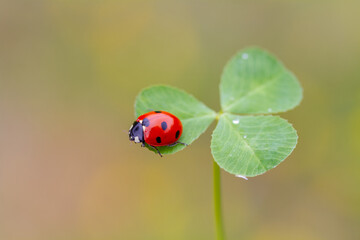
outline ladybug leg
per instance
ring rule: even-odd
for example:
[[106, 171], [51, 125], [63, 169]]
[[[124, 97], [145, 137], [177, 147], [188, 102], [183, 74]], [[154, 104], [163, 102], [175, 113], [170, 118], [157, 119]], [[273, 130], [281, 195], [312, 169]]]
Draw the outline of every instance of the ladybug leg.
[[172, 146], [178, 145], [176, 144], [181, 144], [187, 146], [188, 146], [188, 144], [177, 141], [177, 142], [174, 143], [167, 146], [173, 147]]
[[161, 158], [162, 156], [162, 155], [158, 149], [159, 148], [157, 148], [154, 146], [148, 145], [151, 147], [157, 151], [157, 152], [160, 156]]
[[189, 145], [186, 143], [181, 142], [177, 141], [178, 144], [181, 144], [187, 146]]

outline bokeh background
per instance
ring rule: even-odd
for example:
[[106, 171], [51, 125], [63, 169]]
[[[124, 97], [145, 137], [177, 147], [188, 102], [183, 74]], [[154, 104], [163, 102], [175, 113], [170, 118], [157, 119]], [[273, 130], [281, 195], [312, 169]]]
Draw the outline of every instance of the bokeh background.
[[40, 1], [2, 0], [0, 4], [0, 239], [8, 240], [155, 239], [210, 239], [214, 237], [212, 190], [212, 159], [209, 148], [213, 124], [208, 131], [189, 147], [179, 153], [162, 158], [128, 141], [127, 130], [135, 118], [133, 106], [136, 95], [143, 87], [161, 83], [183, 88], [214, 109], [219, 110], [218, 83], [223, 66], [236, 51], [250, 45], [260, 46], [274, 53], [297, 75], [304, 89], [304, 99], [299, 107], [281, 116], [292, 122], [299, 134], [299, 143], [292, 155], [276, 168], [263, 175], [246, 181], [222, 172], [224, 215], [228, 239], [271, 240], [305, 239], [309, 240], [360, 239], [360, 186], [360, 1], [281, 0], [235, 1], [170, 0], [138, 1], [62, 1], [48, 0]]

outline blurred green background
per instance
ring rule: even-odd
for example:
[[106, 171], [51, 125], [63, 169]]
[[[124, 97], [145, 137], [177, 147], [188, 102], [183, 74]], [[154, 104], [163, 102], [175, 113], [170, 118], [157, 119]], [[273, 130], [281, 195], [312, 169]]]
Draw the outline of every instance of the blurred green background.
[[219, 110], [218, 84], [223, 65], [240, 49], [250, 45], [260, 46], [274, 53], [297, 75], [304, 88], [304, 100], [299, 107], [281, 116], [292, 122], [299, 135], [299, 143], [292, 155], [275, 169], [263, 175], [246, 181], [223, 172], [223, 200], [226, 229], [229, 239], [278, 240], [360, 239], [360, 26], [360, 1], [284, 1], [234, 1], [169, 0], [147, 1], [14, 1], [0, 1], [0, 240], [107, 239], [212, 239], [214, 235], [212, 195], [212, 159], [209, 146], [213, 125], [199, 140], [181, 152], [162, 158], [128, 141], [127, 131], [135, 117], [133, 106], [136, 95], [142, 88], [153, 84], [164, 83], [184, 89], [214, 109]]

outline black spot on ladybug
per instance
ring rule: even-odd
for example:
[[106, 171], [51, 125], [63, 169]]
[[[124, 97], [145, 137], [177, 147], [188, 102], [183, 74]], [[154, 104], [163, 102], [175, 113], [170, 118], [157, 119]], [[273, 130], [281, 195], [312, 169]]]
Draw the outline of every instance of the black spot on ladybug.
[[177, 139], [179, 136], [180, 132], [179, 129], [176, 133], [175, 138]]
[[165, 121], [161, 123], [161, 126], [164, 131], [167, 129], [167, 123]]
[[161, 111], [153, 111], [156, 113], [161, 113]]
[[144, 118], [142, 122], [142, 125], [146, 127], [148, 127], [150, 125], [150, 121], [146, 118]]
[[161, 138], [159, 137], [156, 138], [157, 143], [161, 143]]

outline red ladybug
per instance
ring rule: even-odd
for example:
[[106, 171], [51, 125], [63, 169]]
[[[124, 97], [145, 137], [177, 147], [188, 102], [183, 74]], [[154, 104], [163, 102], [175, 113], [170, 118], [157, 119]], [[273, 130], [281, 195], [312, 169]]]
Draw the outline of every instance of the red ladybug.
[[182, 124], [180, 120], [175, 116], [169, 112], [161, 111], [152, 111], [138, 117], [138, 118], [133, 124], [130, 128], [129, 133], [129, 140], [138, 143], [142, 143], [142, 148], [147, 143], [151, 147], [155, 149], [162, 158], [161, 152], [156, 148], [159, 146], [174, 146], [178, 144], [188, 145], [178, 141], [182, 133]]

